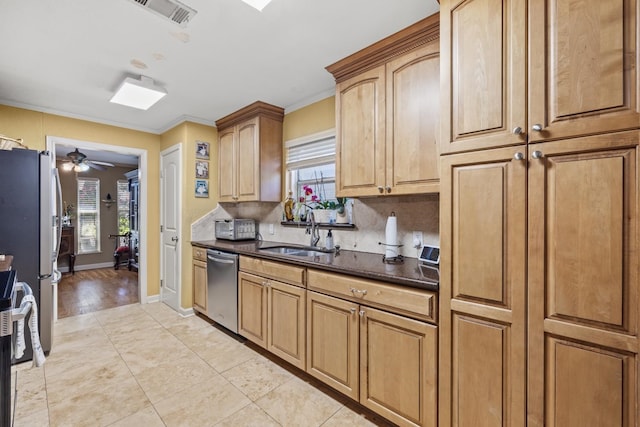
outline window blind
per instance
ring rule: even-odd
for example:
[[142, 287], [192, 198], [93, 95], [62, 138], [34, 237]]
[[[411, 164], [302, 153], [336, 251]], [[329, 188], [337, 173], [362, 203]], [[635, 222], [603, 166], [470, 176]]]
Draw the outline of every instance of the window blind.
[[99, 199], [100, 183], [98, 179], [94, 178], [79, 178], [77, 180], [77, 190], [78, 234], [78, 254], [97, 252], [100, 251], [100, 236]]
[[304, 142], [289, 142], [285, 144], [287, 151], [286, 165], [288, 170], [296, 169], [330, 163], [335, 163], [335, 136], [323, 137], [325, 138]]

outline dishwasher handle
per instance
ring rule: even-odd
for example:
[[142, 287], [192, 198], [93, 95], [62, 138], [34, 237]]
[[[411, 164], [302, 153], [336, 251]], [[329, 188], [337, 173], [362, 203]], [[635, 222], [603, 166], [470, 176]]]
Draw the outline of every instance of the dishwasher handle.
[[212, 261], [219, 263], [226, 264], [234, 264], [235, 262], [235, 260], [230, 260], [218, 258], [208, 255], [207, 258]]

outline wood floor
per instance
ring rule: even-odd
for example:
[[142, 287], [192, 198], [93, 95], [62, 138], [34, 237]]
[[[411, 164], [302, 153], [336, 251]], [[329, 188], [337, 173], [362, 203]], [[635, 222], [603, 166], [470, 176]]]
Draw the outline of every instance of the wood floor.
[[128, 271], [125, 267], [118, 270], [109, 268], [90, 270], [76, 271], [75, 274], [65, 273], [58, 285], [58, 318], [68, 317], [139, 302], [138, 293], [138, 273], [134, 271]]

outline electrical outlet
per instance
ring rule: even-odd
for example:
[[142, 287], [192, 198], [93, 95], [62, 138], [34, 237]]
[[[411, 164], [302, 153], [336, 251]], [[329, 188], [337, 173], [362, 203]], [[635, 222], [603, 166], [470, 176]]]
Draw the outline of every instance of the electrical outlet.
[[422, 246], [423, 240], [423, 233], [420, 231], [413, 231], [413, 237], [412, 241], [413, 245], [415, 248], [419, 248]]
[[269, 234], [274, 236], [275, 232], [274, 224], [269, 224]]

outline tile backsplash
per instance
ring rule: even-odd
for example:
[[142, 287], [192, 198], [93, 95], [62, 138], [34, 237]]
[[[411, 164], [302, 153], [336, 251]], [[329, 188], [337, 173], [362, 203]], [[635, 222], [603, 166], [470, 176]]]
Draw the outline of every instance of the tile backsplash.
[[[341, 249], [383, 254], [385, 247], [378, 242], [385, 242], [385, 230], [387, 218], [393, 211], [396, 215], [399, 242], [402, 246], [399, 253], [406, 257], [416, 258], [419, 250], [413, 247], [413, 231], [423, 232], [423, 243], [428, 244], [439, 245], [439, 195], [432, 195], [384, 197], [353, 200], [352, 217], [355, 228], [346, 230], [332, 230], [335, 245], [340, 245]], [[305, 227], [285, 227], [281, 225], [283, 210], [282, 203], [248, 202], [219, 204], [216, 208], [192, 224], [191, 229], [191, 237], [193, 241], [214, 239], [215, 231], [214, 221], [218, 219], [237, 218], [250, 218], [255, 219], [263, 240], [308, 245], [310, 236], [305, 233]], [[321, 229], [319, 246], [323, 246], [328, 230]], [[270, 234], [270, 225], [273, 226], [274, 234]]]

